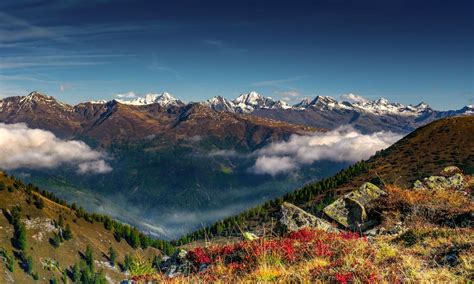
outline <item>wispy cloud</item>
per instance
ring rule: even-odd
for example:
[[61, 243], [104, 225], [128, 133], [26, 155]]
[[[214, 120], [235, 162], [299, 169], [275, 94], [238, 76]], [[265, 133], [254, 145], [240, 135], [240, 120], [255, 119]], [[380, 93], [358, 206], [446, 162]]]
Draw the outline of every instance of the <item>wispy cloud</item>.
[[173, 75], [176, 79], [180, 80], [184, 79], [183, 78], [180, 73], [176, 70], [172, 68], [162, 64], [156, 60], [152, 60], [152, 62], [149, 67], [150, 70], [161, 72], [165, 72]]
[[48, 26], [48, 27], [36, 25], [28, 21], [8, 14], [0, 11], [0, 47], [9, 48], [21, 46], [25, 43], [34, 41], [49, 40], [65, 43], [78, 44], [78, 39], [83, 38], [90, 40], [95, 38], [133, 33], [144, 32], [150, 33], [151, 32], [165, 31], [166, 32], [177, 29], [177, 25], [158, 21], [145, 21], [138, 23], [133, 23], [115, 22], [99, 24], [94, 24], [71, 26]]
[[201, 41], [206, 46], [210, 48], [212, 48], [221, 53], [226, 54], [238, 54], [247, 52], [249, 50], [246, 48], [242, 48], [236, 47], [222, 40], [212, 39], [206, 39]]
[[293, 102], [298, 100], [301, 98], [301, 94], [297, 91], [292, 90], [288, 91], [276, 92], [274, 93], [282, 100], [286, 102]]
[[18, 56], [0, 57], [0, 69], [14, 69], [32, 67], [42, 67], [65, 66], [82, 66], [99, 65], [107, 63], [111, 57], [117, 57], [122, 55], [96, 54], [73, 54], [71, 55], [40, 55], [22, 56]]
[[26, 21], [16, 17], [10, 15], [0, 11], [0, 43], [14, 43], [20, 41], [24, 41], [58, 37], [58, 35], [48, 29], [33, 25]]
[[121, 98], [133, 98], [137, 97], [137, 94], [135, 92], [129, 91], [131, 92], [124, 93], [120, 93], [115, 95], [116, 97]]
[[19, 75], [0, 75], [0, 81], [26, 81], [42, 83], [55, 83], [53, 84], [59, 83], [59, 81], [49, 80], [34, 77]]

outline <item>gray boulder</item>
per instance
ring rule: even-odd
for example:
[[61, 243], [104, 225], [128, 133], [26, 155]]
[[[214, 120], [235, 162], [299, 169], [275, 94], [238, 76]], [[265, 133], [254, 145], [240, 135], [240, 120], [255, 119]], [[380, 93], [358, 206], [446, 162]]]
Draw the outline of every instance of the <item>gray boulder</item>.
[[280, 231], [287, 232], [294, 232], [299, 230], [305, 227], [324, 230], [330, 232], [337, 232], [338, 230], [328, 222], [311, 214], [296, 206], [290, 203], [284, 202], [281, 206], [280, 217], [278, 221], [278, 227]]
[[368, 227], [375, 224], [372, 220], [368, 220], [365, 206], [382, 195], [386, 195], [386, 192], [382, 190], [373, 184], [368, 182], [363, 184], [360, 188], [345, 195], [323, 209], [323, 212], [329, 217], [348, 229], [355, 230], [364, 230]]

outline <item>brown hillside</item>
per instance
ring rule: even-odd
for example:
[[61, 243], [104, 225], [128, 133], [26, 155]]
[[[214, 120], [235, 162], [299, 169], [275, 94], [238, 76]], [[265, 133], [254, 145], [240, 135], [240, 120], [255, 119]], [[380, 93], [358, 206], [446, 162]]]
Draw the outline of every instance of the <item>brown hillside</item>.
[[382, 183], [395, 184], [405, 187], [409, 186], [415, 181], [424, 177], [437, 174], [445, 167], [451, 165], [456, 165], [463, 169], [465, 173], [470, 174], [474, 173], [474, 116], [466, 116], [441, 119], [418, 129], [407, 136], [387, 149], [377, 154], [368, 161], [370, 170], [354, 179], [349, 183], [335, 190], [336, 195], [341, 195], [359, 186], [363, 183], [378, 177]]
[[[0, 189], [0, 207], [3, 214], [0, 215], [0, 251], [12, 255], [20, 251], [12, 246], [12, 239], [14, 235], [14, 228], [7, 218], [14, 206], [21, 205], [21, 222], [25, 223], [27, 239], [27, 248], [23, 251], [33, 259], [33, 272], [37, 272], [41, 283], [45, 283], [54, 277], [59, 280], [61, 276], [59, 269], [64, 271], [81, 260], [81, 253], [85, 252], [87, 245], [93, 249], [96, 269], [103, 271], [108, 282], [117, 282], [127, 277], [117, 266], [112, 267], [107, 258], [110, 245], [118, 252], [117, 262], [122, 262], [127, 254], [134, 255], [135, 251], [125, 240], [116, 241], [112, 232], [105, 229], [103, 223], [95, 222], [89, 222], [82, 218], [77, 217], [75, 211], [50, 200], [35, 192], [29, 193], [23, 188], [14, 189], [14, 181], [0, 171], [0, 181], [3, 189]], [[13, 272], [8, 271], [5, 258], [0, 255], [0, 283], [37, 283], [32, 276], [23, 271], [20, 265], [20, 260], [16, 257]], [[69, 225], [72, 232], [72, 239], [63, 241], [57, 249], [49, 241], [60, 229], [54, 226], [54, 222], [59, 220], [61, 214], [64, 220], [64, 226]], [[143, 253], [149, 257], [161, 254], [159, 250], [152, 248], [148, 248]], [[34, 203], [35, 196], [41, 198], [45, 206], [40, 210]], [[47, 268], [51, 261], [59, 263], [59, 268]]]

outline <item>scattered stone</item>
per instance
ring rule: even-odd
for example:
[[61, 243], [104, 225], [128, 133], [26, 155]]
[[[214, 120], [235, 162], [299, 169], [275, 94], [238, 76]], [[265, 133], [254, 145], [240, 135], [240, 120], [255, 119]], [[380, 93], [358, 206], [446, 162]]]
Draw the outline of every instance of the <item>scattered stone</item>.
[[323, 209], [323, 211], [326, 215], [345, 227], [352, 230], [364, 230], [368, 227], [376, 223], [372, 220], [367, 220], [367, 215], [364, 206], [383, 195], [387, 193], [373, 184], [366, 182], [358, 189], [353, 191], [338, 199], [334, 202]]
[[458, 190], [464, 189], [467, 185], [465, 181], [465, 179], [463, 175], [459, 173], [455, 173], [454, 175], [448, 178], [449, 185], [451, 188], [460, 189]]
[[280, 231], [287, 232], [294, 232], [306, 227], [320, 229], [330, 232], [334, 232], [339, 231], [330, 224], [330, 223], [307, 212], [300, 208], [290, 203], [284, 202], [281, 207], [280, 217], [278, 221], [278, 227]]
[[446, 178], [442, 176], [431, 176], [429, 177], [424, 179], [424, 183], [428, 189], [435, 189], [444, 188], [448, 187], [448, 183], [449, 185], [447, 178]]
[[450, 177], [456, 174], [462, 174], [462, 172], [458, 167], [454, 166], [447, 166], [449, 167], [445, 167], [440, 173], [440, 175], [446, 177]]
[[245, 232], [242, 234], [244, 239], [250, 241], [256, 240], [260, 238], [254, 234], [250, 232]]
[[[413, 190], [426, 190], [443, 189], [447, 189], [449, 188], [453, 189], [462, 190], [469, 186], [464, 176], [457, 167], [448, 167], [443, 170], [441, 176], [431, 176], [427, 178], [424, 178], [422, 182], [418, 180], [413, 184]], [[454, 168], [455, 169], [446, 170], [450, 168]]]
[[163, 261], [160, 266], [160, 270], [168, 277], [172, 278], [181, 275], [188, 276], [191, 271], [192, 267], [192, 263], [187, 259], [188, 252], [184, 250], [180, 249], [174, 253], [171, 257], [164, 259], [163, 257]]
[[416, 180], [413, 185], [413, 189], [416, 190], [425, 190], [427, 189], [423, 183], [424, 182], [419, 181], [421, 180]]

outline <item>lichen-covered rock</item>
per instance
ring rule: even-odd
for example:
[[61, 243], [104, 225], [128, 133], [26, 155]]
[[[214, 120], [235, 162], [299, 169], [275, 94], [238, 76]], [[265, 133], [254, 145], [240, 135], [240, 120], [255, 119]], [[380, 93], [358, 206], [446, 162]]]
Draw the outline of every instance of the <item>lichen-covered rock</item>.
[[452, 176], [448, 178], [449, 186], [452, 188], [458, 189], [462, 189], [467, 186], [465, 179], [463, 175], [459, 173], [457, 173]]
[[330, 223], [307, 212], [300, 208], [290, 203], [284, 202], [281, 207], [280, 216], [278, 223], [278, 227], [280, 231], [287, 232], [294, 232], [299, 230], [305, 227], [320, 229], [331, 232], [339, 231], [330, 224]]
[[446, 177], [450, 177], [456, 174], [462, 174], [462, 172], [458, 167], [454, 166], [447, 166], [449, 167], [445, 167], [440, 173], [440, 175]]
[[434, 190], [435, 189], [449, 189], [447, 188], [462, 190], [467, 187], [467, 183], [465, 177], [460, 173], [455, 173], [449, 177], [441, 176], [431, 176], [422, 180], [424, 182], [416, 181], [413, 186], [413, 189], [417, 190], [428, 189]]
[[387, 193], [371, 183], [365, 183], [358, 189], [353, 191], [338, 199], [334, 202], [323, 209], [323, 211], [326, 215], [345, 227], [351, 229], [358, 229], [363, 230], [373, 223], [371, 220], [367, 220], [367, 215], [365, 211], [365, 207], [367, 204], [383, 195]]
[[413, 185], [413, 189], [416, 190], [422, 190], [426, 189], [425, 185], [420, 180], [416, 180]]
[[448, 183], [449, 185], [447, 178], [443, 176], [431, 176], [429, 177], [424, 179], [424, 182], [423, 182], [428, 189], [435, 189], [444, 188], [448, 187]]

